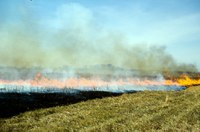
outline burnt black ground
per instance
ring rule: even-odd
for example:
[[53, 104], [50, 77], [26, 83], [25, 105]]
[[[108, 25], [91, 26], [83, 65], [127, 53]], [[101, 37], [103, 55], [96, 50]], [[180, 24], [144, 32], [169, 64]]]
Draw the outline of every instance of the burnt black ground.
[[35, 109], [52, 107], [56, 106], [67, 105], [79, 102], [84, 101], [91, 99], [109, 97], [114, 96], [118, 96], [122, 94], [122, 93], [103, 92], [99, 91], [80, 91], [77, 93], [0, 93], [0, 118], [8, 118], [17, 115], [26, 111], [35, 110]]

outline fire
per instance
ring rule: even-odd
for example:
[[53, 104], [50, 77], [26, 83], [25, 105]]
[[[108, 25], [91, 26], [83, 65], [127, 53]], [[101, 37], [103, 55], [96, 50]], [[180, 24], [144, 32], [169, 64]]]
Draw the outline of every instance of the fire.
[[200, 78], [196, 79], [192, 79], [188, 76], [187, 75], [183, 75], [183, 77], [177, 80], [178, 84], [182, 86], [187, 86], [196, 85], [200, 85]]
[[89, 87], [93, 88], [98, 87], [117, 86], [136, 85], [146, 86], [149, 85], [158, 85], [156, 86], [163, 85], [171, 86], [172, 85], [183, 86], [200, 85], [200, 78], [196, 79], [192, 79], [188, 76], [185, 75], [177, 79], [173, 80], [162, 80], [160, 81], [156, 80], [144, 79], [132, 78], [109, 81], [106, 81], [99, 78], [92, 79], [84, 78], [68, 78], [63, 80], [53, 79], [49, 79], [46, 77], [45, 77], [40, 73], [38, 73], [33, 80], [15, 80], [17, 81], [0, 80], [0, 85], [9, 85], [24, 86], [43, 87], [47, 87], [66, 88], [70, 88], [85, 87]]
[[176, 81], [168, 80], [165, 81], [166, 85], [172, 85], [176, 83], [177, 84], [180, 86], [189, 86], [200, 85], [200, 77], [196, 78], [198, 79], [193, 79], [186, 75], [181, 76], [180, 78], [176, 79], [174, 80]]

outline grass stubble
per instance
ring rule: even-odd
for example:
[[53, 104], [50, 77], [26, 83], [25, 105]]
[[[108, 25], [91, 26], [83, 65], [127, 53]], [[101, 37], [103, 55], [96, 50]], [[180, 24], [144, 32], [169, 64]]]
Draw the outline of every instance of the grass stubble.
[[106, 97], [108, 98], [90, 100], [66, 106], [58, 106], [50, 108], [42, 109], [26, 112], [8, 119], [0, 119], [0, 132], [9, 131], [21, 131], [19, 132], [28, 131], [156, 131], [200, 131], [200, 86], [194, 86], [196, 87], [191, 87], [183, 91], [147, 91], [130, 94], [124, 94], [120, 96], [114, 97]]

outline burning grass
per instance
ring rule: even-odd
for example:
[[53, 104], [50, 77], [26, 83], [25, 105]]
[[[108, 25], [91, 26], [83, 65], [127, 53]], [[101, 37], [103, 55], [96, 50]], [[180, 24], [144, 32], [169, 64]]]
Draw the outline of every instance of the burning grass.
[[53, 88], [78, 88], [85, 87], [89, 88], [106, 87], [111, 87], [115, 86], [122, 87], [129, 85], [130, 86], [131, 85], [146, 86], [153, 85], [160, 86], [164, 85], [169, 86], [189, 86], [200, 85], [200, 75], [199, 73], [191, 74], [193, 73], [185, 74], [181, 73], [180, 75], [176, 76], [172, 74], [162, 75], [159, 74], [155, 76], [156, 75], [147, 75], [147, 74], [143, 77], [140, 75], [135, 75], [131, 72], [131, 76], [124, 77], [122, 76], [118, 76], [118, 78], [113, 77], [115, 78], [110, 77], [110, 79], [105, 79], [106, 75], [106, 74], [102, 76], [96, 75], [94, 73], [93, 77], [87, 77], [86, 75], [82, 76], [78, 76], [62, 77], [63, 76], [55, 74], [55, 78], [52, 78], [48, 75], [43, 75], [43, 73], [38, 72], [35, 76], [35, 77], [27, 79], [1, 79], [0, 77], [0, 92], [8, 90], [8, 91], [14, 87], [18, 88], [21, 87], [26, 91], [28, 87], [32, 87]]
[[65, 131], [69, 130], [90, 131], [121, 131], [136, 130], [143, 131], [150, 130], [173, 131], [200, 131], [200, 90], [200, 86], [196, 86], [183, 91], [148, 91], [140, 92], [133, 94], [124, 94], [121, 96], [115, 97], [111, 97], [100, 99], [96, 99], [78, 103], [67, 106], [59, 106], [51, 108], [45, 109], [41, 109], [24, 113], [9, 119], [1, 119], [0, 130], [3, 131], [25, 131], [29, 130], [36, 131]]

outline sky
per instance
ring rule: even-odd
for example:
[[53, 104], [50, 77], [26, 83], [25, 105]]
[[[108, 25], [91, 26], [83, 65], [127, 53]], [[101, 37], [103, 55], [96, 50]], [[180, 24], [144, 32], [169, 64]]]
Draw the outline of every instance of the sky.
[[[74, 40], [69, 37], [74, 37], [77, 32], [80, 32], [77, 37], [82, 38], [78, 41], [88, 42], [101, 40], [100, 38], [111, 35], [115, 37], [118, 41], [123, 41], [124, 45], [130, 46], [131, 45], [143, 45], [141, 44], [164, 46], [169, 53], [174, 57], [177, 62], [182, 63], [189, 63], [197, 65], [198, 69], [200, 69], [200, 55], [199, 51], [200, 47], [200, 0], [125, 0], [52, 0], [0, 0], [0, 32], [2, 30], [7, 31], [9, 26], [18, 25], [25, 25], [27, 30], [39, 30], [44, 33], [38, 35], [45, 36], [43, 47], [49, 47], [57, 45], [61, 45], [68, 39], [63, 39], [62, 43], [54, 44], [49, 44], [48, 39], [51, 39], [52, 35], [65, 29], [71, 31], [68, 36], [73, 46]], [[107, 39], [105, 43], [103, 40], [101, 44], [108, 45], [111, 40]], [[46, 34], [51, 33], [51, 36]], [[97, 45], [95, 42], [93, 46]]]

